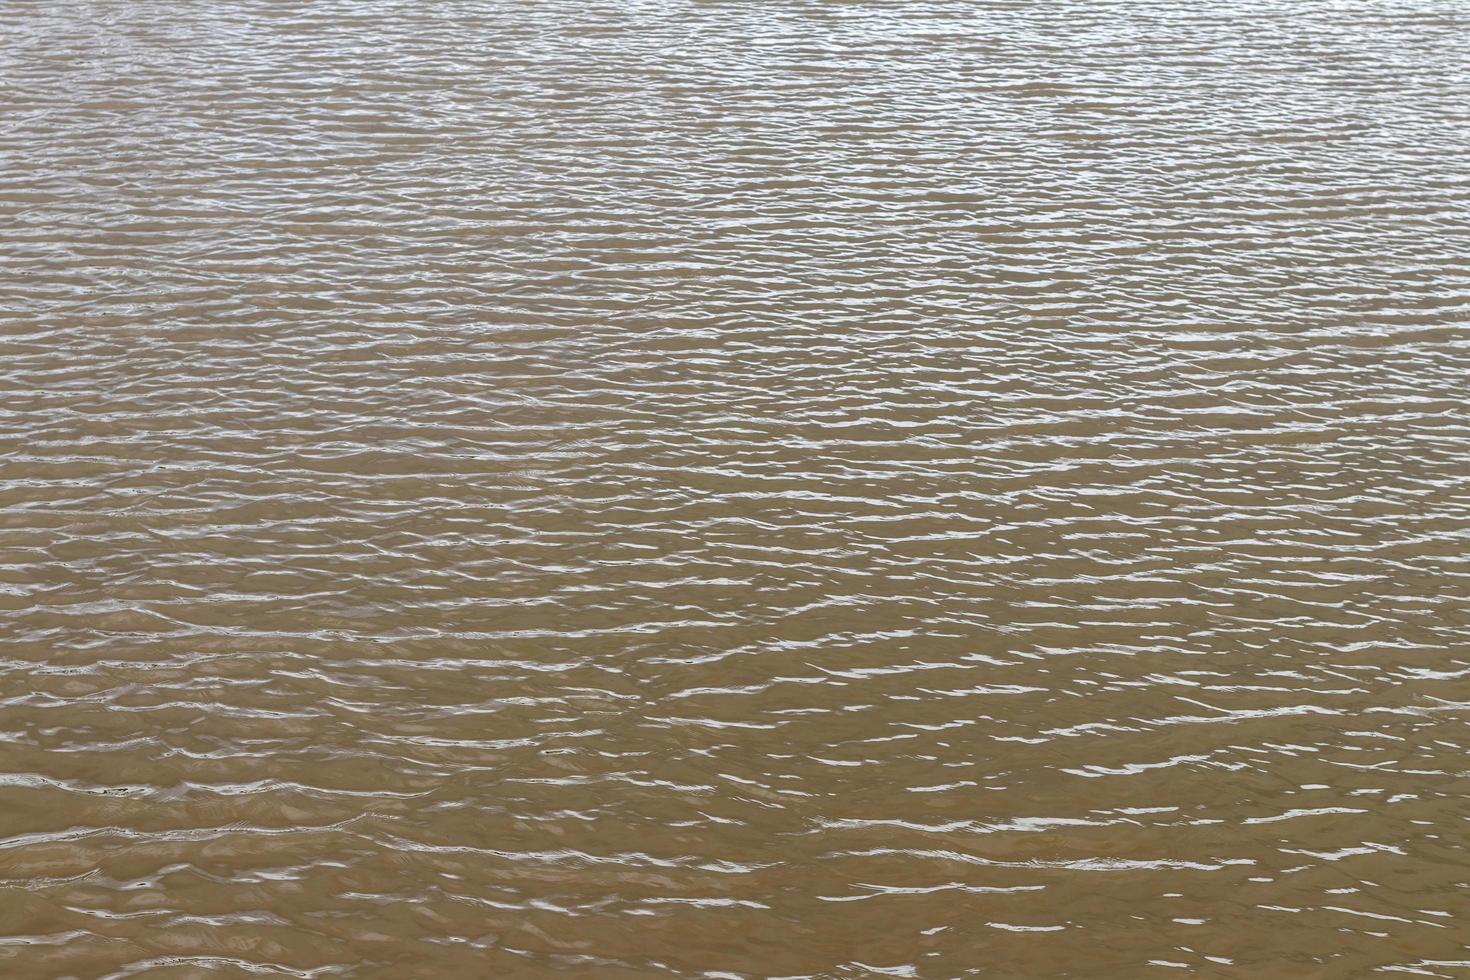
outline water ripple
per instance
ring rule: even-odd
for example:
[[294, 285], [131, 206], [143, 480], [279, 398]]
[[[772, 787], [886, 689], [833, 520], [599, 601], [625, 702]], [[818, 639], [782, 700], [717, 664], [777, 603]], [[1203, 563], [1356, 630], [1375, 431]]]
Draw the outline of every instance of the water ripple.
[[1137, 977], [1162, 968], [1213, 976], [1462, 975], [1467, 967], [1466, 718], [1470, 705], [1470, 336], [1469, 10], [1446, 0], [962, 3], [956, 0], [609, 3], [364, 0], [62, 3], [9, 0], [0, 59], [0, 447], [0, 972], [7, 976]]

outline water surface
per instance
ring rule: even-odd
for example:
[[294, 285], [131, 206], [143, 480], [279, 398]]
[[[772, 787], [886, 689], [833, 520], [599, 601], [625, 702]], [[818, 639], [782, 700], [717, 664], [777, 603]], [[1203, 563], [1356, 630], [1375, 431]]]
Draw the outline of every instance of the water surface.
[[1470, 8], [1459, 2], [781, 0], [710, 2], [239, 0], [2, 0], [0, 35], [0, 972], [9, 977], [1148, 977], [1464, 976], [1470, 967], [1470, 407]]

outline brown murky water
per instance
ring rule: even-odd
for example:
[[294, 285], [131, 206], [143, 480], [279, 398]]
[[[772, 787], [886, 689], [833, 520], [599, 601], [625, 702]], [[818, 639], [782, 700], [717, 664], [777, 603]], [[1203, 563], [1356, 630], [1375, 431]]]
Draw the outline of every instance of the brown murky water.
[[0, 973], [7, 977], [959, 977], [1359, 977], [1381, 972], [1466, 976], [1470, 945], [1470, 8], [1459, 2], [588, 2], [0, 1], [0, 446]]

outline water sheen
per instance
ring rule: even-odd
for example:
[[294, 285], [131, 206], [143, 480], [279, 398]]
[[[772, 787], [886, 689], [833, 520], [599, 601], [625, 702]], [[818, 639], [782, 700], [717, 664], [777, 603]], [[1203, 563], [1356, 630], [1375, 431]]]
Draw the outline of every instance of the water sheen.
[[1470, 408], [1470, 7], [1458, 2], [668, 0], [4, 1], [0, 56], [0, 972], [7, 977], [865, 977], [1360, 977], [1382, 971], [1461, 977], [1470, 965]]

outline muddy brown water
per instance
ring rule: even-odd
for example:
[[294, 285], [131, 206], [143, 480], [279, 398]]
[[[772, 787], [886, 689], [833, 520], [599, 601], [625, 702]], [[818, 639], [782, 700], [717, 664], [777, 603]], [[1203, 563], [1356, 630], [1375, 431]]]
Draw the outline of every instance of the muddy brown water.
[[0, 30], [0, 975], [7, 977], [1323, 977], [1470, 976], [1470, 7], [1458, 2], [589, 1], [2, 0]]

